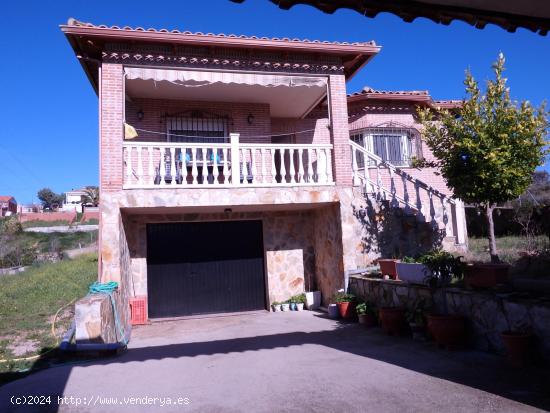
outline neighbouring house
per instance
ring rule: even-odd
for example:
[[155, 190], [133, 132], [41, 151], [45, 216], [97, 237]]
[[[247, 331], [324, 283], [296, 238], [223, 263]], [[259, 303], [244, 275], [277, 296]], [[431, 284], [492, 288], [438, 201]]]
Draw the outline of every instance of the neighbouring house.
[[40, 204], [29, 204], [25, 205], [19, 205], [18, 208], [18, 212], [19, 214], [23, 214], [38, 213], [43, 212], [43, 206]]
[[73, 189], [70, 191], [65, 192], [65, 199], [61, 207], [61, 211], [75, 211], [78, 213], [82, 213], [85, 205], [85, 198], [87, 194], [86, 188], [82, 188], [78, 189]]
[[0, 196], [0, 216], [4, 217], [5, 216], [10, 216], [16, 214], [17, 214], [17, 202], [13, 196]]
[[[416, 249], [442, 245], [448, 248], [464, 248], [466, 244], [463, 203], [452, 198], [443, 181], [433, 171], [410, 168], [411, 158], [432, 156], [423, 143], [414, 117], [415, 105], [456, 107], [456, 101], [436, 102], [425, 92], [385, 92], [369, 89], [347, 96], [346, 83], [381, 50], [374, 42], [354, 43], [221, 35], [111, 26], [99, 26], [71, 19], [62, 28], [99, 98], [100, 156], [100, 233], [99, 280], [120, 282], [116, 300], [122, 324], [128, 327], [128, 302], [144, 296], [148, 319], [269, 309], [270, 302], [284, 300], [305, 290], [321, 290], [325, 304], [344, 283], [346, 272], [365, 267], [378, 257], [410, 253]], [[76, 311], [76, 339], [82, 341], [120, 341], [113, 326], [109, 300], [99, 294], [79, 301]]]

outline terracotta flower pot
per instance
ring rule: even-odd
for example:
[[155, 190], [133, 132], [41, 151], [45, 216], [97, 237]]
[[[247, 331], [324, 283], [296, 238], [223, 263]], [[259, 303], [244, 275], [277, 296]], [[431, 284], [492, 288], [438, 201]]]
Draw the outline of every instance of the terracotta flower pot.
[[491, 288], [498, 284], [506, 283], [509, 281], [508, 274], [510, 266], [507, 264], [493, 264], [489, 263], [487, 264], [477, 264], [467, 265], [464, 272], [464, 281], [467, 286], [474, 288]]
[[376, 316], [372, 314], [360, 314], [359, 316], [358, 314], [359, 323], [364, 325], [366, 327], [372, 327], [376, 326], [377, 322]]
[[507, 331], [500, 334], [503, 340], [507, 351], [507, 357], [511, 364], [517, 367], [525, 366], [528, 363], [530, 354], [530, 346], [532, 335], [528, 333], [523, 333]]
[[337, 304], [339, 313], [342, 318], [346, 320], [356, 319], [356, 302], [338, 302]]
[[400, 260], [394, 259], [379, 259], [378, 262], [380, 269], [382, 275], [387, 275], [391, 278], [393, 279], [397, 279], [397, 274], [396, 263]]
[[403, 328], [405, 323], [405, 310], [401, 308], [387, 307], [382, 307], [379, 311], [379, 315], [380, 321], [382, 328], [386, 334], [391, 335], [399, 335], [403, 332]]
[[458, 348], [463, 345], [465, 334], [465, 322], [464, 317], [457, 315], [427, 315], [428, 324], [428, 329], [435, 341], [439, 346], [444, 347], [449, 350], [453, 350]]

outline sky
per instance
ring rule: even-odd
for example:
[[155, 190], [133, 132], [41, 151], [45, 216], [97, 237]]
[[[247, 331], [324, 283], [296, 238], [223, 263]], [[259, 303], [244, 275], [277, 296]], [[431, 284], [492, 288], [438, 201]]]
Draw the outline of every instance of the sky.
[[[96, 96], [68, 43], [58, 26], [71, 17], [97, 24], [162, 28], [218, 33], [344, 41], [373, 41], [382, 46], [381, 52], [348, 83], [348, 92], [358, 91], [365, 86], [387, 90], [429, 90], [434, 99], [460, 99], [464, 97], [464, 72], [468, 67], [476, 78], [483, 81], [491, 77], [491, 64], [502, 51], [507, 59], [507, 75], [513, 99], [527, 99], [536, 106], [550, 97], [550, 36], [543, 37], [523, 29], [511, 34], [491, 24], [481, 31], [461, 22], [454, 22], [446, 27], [421, 18], [406, 24], [393, 15], [384, 12], [372, 20], [350, 10], [340, 10], [331, 16], [309, 6], [295, 6], [289, 11], [281, 10], [267, 0], [247, 0], [242, 5], [225, 0], [179, 1], [101, 1], [11, 1], [3, 3], [0, 18], [0, 45], [3, 61], [0, 67], [0, 90], [4, 97], [0, 101], [0, 195], [12, 195], [21, 203], [37, 202], [36, 193], [41, 187], [49, 187], [57, 192], [64, 192], [78, 187], [98, 184], [98, 104]], [[550, 162], [542, 167], [550, 171]]]

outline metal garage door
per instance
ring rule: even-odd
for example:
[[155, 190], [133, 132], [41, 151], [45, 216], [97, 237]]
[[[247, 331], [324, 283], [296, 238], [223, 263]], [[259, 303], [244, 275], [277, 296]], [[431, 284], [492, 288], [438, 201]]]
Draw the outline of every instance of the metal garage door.
[[147, 280], [149, 313], [149, 318], [186, 316], [191, 315], [245, 311], [265, 309], [265, 288], [262, 231], [262, 221], [230, 221], [224, 222], [147, 224], [147, 250], [148, 272]]

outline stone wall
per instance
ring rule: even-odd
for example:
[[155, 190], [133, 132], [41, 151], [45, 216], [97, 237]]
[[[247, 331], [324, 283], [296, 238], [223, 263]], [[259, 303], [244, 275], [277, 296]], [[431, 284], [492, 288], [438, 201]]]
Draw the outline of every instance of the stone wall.
[[[514, 295], [498, 294], [488, 291], [474, 291], [455, 288], [449, 288], [446, 292], [446, 298], [449, 313], [463, 315], [467, 320], [468, 341], [472, 347], [483, 350], [504, 353], [505, 349], [499, 333], [511, 329], [526, 328], [532, 331], [537, 353], [547, 361], [550, 361], [550, 299], [522, 298]], [[398, 281], [371, 279], [359, 276], [351, 276], [348, 289], [354, 294], [373, 303], [378, 307], [389, 306], [398, 306], [406, 308], [410, 308], [420, 297], [432, 302], [434, 312], [441, 312], [443, 308], [443, 295], [440, 289], [433, 297], [429, 288]]]

